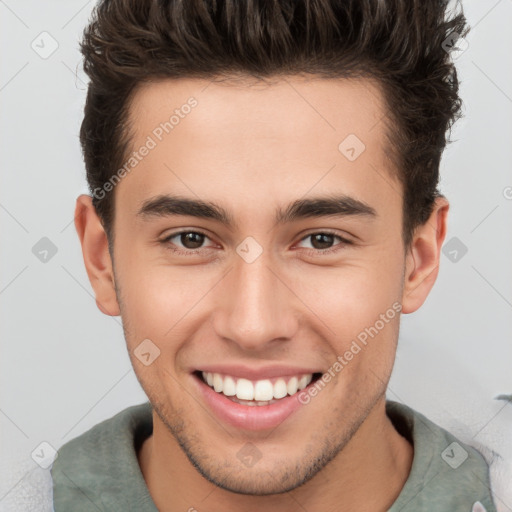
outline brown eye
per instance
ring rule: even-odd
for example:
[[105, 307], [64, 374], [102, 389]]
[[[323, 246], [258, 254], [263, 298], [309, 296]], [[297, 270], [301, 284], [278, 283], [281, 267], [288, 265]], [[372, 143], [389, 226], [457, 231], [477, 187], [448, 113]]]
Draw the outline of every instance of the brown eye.
[[185, 248], [191, 249], [195, 249], [200, 248], [204, 241], [205, 237], [203, 234], [195, 232], [185, 232], [180, 234], [180, 241]]
[[311, 233], [303, 238], [300, 243], [303, 243], [309, 240], [309, 246], [301, 246], [308, 249], [311, 253], [320, 255], [340, 250], [348, 245], [352, 245], [351, 241], [333, 233], [325, 232], [318, 232], [314, 233]]
[[211, 248], [211, 246], [205, 245], [204, 246], [205, 240], [209, 240], [208, 236], [200, 232], [192, 231], [179, 231], [171, 234], [162, 240], [161, 243], [172, 250], [177, 253], [184, 254], [188, 252], [193, 253], [197, 250]]
[[319, 233], [317, 234], [310, 235], [312, 246], [316, 249], [325, 249], [330, 248], [334, 240], [334, 235], [323, 233]]

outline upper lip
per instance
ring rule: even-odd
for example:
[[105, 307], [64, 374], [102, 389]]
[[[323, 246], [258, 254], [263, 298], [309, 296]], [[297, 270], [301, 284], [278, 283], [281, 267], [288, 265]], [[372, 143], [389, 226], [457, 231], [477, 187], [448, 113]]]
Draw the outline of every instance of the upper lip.
[[243, 378], [254, 381], [282, 377], [289, 377], [307, 374], [321, 373], [324, 371], [308, 367], [295, 367], [287, 365], [282, 365], [264, 366], [257, 368], [253, 366], [252, 367], [242, 364], [206, 364], [195, 369], [194, 371], [206, 372], [232, 376], [239, 378]]

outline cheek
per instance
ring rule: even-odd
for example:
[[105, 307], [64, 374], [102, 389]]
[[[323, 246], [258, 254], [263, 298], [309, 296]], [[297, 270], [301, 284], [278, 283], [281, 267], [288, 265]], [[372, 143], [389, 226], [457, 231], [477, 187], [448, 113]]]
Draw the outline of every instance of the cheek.
[[307, 271], [294, 276], [289, 272], [288, 277], [299, 295], [307, 305], [323, 319], [338, 327], [353, 326], [365, 327], [369, 321], [373, 324], [380, 314], [386, 312], [393, 304], [401, 299], [401, 276], [402, 268], [399, 261], [393, 260], [386, 262], [384, 258], [376, 258], [373, 262], [366, 261], [354, 262], [335, 268], [312, 267]]
[[371, 364], [381, 367], [392, 364], [398, 331], [400, 315], [402, 261], [394, 255], [389, 256], [383, 252], [365, 261], [352, 262], [342, 267], [332, 268], [311, 267], [308, 272], [304, 272], [292, 282], [297, 283], [298, 294], [306, 305], [310, 308], [326, 327], [322, 328], [323, 335], [337, 355], [347, 354], [351, 367], [358, 367], [371, 358]]
[[169, 342], [172, 338], [176, 338], [180, 332], [181, 327], [187, 323], [194, 308], [202, 309], [200, 305], [209, 292], [213, 288], [218, 277], [215, 272], [205, 272], [196, 267], [173, 267], [168, 264], [157, 263], [141, 259], [137, 261], [132, 259], [124, 262], [116, 274], [119, 279], [123, 321], [127, 322], [129, 329], [128, 343], [132, 345], [145, 338]]

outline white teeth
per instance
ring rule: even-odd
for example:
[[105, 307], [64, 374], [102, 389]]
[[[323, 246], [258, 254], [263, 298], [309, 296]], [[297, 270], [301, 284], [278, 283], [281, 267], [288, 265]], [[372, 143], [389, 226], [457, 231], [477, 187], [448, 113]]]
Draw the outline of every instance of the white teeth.
[[243, 405], [251, 406], [256, 406], [269, 405], [275, 402], [277, 401], [275, 399], [268, 401], [259, 401], [251, 400], [253, 401], [240, 400], [236, 397], [230, 397], [231, 400], [237, 403], [239, 403]]
[[228, 376], [224, 378], [223, 387], [223, 394], [227, 396], [232, 396], [236, 395], [236, 384], [233, 378], [232, 378]]
[[301, 377], [298, 382], [298, 389], [301, 390], [303, 389], [310, 383], [312, 379], [312, 375], [305, 375]]
[[292, 395], [296, 393], [298, 389], [298, 381], [297, 377], [292, 377], [288, 383], [287, 386], [287, 391], [289, 395]]
[[215, 391], [218, 392], [222, 392], [223, 388], [223, 380], [220, 374], [215, 373], [213, 376], [213, 386]]
[[[238, 399], [249, 400], [254, 400], [254, 387], [251, 381], [242, 378], [238, 380], [236, 386], [236, 395]], [[214, 374], [217, 375], [219, 374]]]
[[292, 377], [287, 380], [284, 378], [279, 378], [273, 383], [268, 379], [259, 380], [254, 382], [243, 378], [236, 378], [229, 376], [224, 376], [218, 373], [202, 372], [203, 378], [209, 386], [219, 393], [223, 393], [225, 396], [232, 397], [232, 400], [245, 405], [267, 405], [288, 395], [293, 395], [304, 388], [314, 379], [312, 374], [301, 375]]
[[273, 394], [274, 398], [279, 399], [285, 397], [287, 394], [287, 387], [286, 383], [284, 379], [278, 379], [274, 385], [274, 389]]
[[256, 384], [254, 387], [254, 400], [259, 401], [268, 401], [272, 399], [274, 391], [272, 383], [268, 380], [261, 380], [256, 382]]

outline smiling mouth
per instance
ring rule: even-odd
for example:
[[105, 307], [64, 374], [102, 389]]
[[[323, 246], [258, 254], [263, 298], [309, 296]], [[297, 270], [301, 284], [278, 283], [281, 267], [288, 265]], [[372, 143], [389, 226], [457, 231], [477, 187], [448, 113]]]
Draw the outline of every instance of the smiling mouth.
[[294, 376], [286, 376], [269, 379], [256, 380], [256, 381], [213, 372], [197, 371], [193, 373], [213, 390], [217, 393], [224, 396], [234, 402], [240, 404], [248, 406], [265, 406], [276, 403], [285, 398], [295, 395], [320, 378], [322, 374], [320, 373], [299, 374]]

